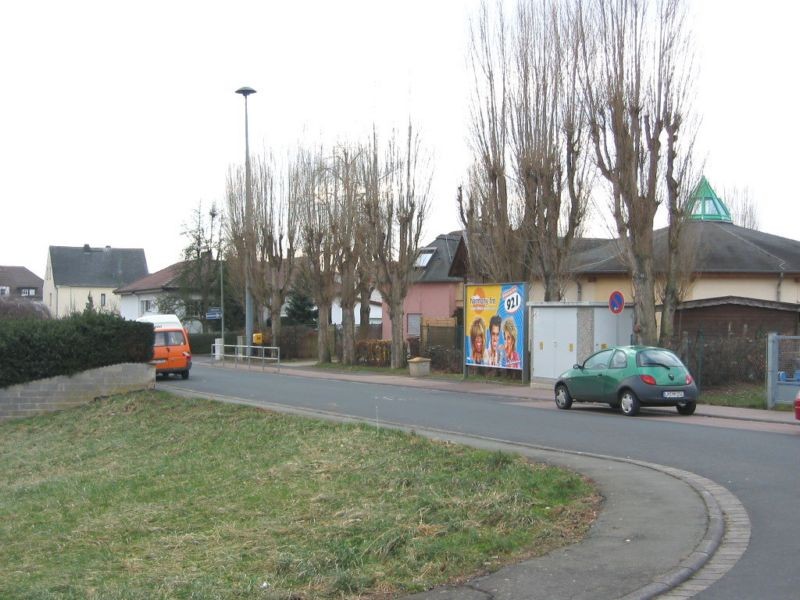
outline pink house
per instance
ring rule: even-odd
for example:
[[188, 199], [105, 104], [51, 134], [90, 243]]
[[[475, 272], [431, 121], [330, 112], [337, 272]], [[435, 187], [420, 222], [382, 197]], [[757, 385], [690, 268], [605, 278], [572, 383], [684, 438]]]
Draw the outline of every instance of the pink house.
[[[404, 302], [404, 338], [420, 337], [422, 324], [427, 321], [455, 318], [463, 308], [463, 278], [449, 275], [453, 264], [466, 259], [466, 247], [462, 239], [462, 232], [457, 231], [440, 235], [428, 245], [420, 249], [415, 266], [415, 277]], [[388, 307], [384, 301], [383, 312], [382, 335], [383, 339], [391, 339], [391, 324]]]

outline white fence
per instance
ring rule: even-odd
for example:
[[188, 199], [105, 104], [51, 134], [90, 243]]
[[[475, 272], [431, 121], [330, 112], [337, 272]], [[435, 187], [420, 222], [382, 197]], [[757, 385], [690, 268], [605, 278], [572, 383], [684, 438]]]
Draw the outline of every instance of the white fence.
[[784, 336], [772, 333], [767, 337], [767, 396], [768, 408], [772, 409], [776, 404], [785, 404], [792, 405], [800, 388], [800, 336]]
[[256, 346], [233, 344], [220, 344], [221, 340], [217, 340], [212, 346], [211, 353], [215, 363], [225, 364], [226, 361], [233, 361], [235, 366], [243, 365], [249, 367], [255, 364], [256, 366], [260, 365], [263, 370], [267, 365], [277, 367], [278, 371], [280, 370], [280, 347]]

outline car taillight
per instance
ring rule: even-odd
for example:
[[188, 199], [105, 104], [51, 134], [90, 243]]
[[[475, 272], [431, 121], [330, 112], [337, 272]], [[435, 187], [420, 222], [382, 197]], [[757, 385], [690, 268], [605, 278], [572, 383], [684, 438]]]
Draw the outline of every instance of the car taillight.
[[191, 358], [191, 354], [188, 352], [183, 352], [184, 357], [189, 358]]
[[643, 374], [645, 375], [640, 375], [640, 379], [646, 384], [651, 385], [656, 385], [656, 381], [654, 377], [651, 375]]
[[693, 383], [693, 379], [691, 375], [687, 373], [686, 378], [686, 385], [689, 385]]

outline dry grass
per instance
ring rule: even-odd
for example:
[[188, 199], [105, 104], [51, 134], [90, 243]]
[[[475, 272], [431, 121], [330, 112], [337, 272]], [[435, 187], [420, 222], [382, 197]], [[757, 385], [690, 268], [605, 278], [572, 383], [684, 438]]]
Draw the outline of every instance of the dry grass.
[[469, 577], [506, 563], [580, 540], [595, 516], [598, 499], [591, 485], [573, 473], [528, 463], [522, 458], [429, 441], [418, 436], [363, 426], [341, 425], [266, 412], [251, 408], [148, 393], [99, 401], [80, 409], [0, 425], [0, 454], [5, 458], [0, 478], [0, 598], [346, 598], [387, 597]]

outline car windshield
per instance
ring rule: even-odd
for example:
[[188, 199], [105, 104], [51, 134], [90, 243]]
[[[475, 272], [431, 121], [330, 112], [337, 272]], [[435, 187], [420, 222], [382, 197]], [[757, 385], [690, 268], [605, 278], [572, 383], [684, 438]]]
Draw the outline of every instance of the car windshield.
[[677, 367], [683, 367], [683, 365], [676, 355], [669, 351], [658, 349], [650, 349], [641, 351], [637, 355], [637, 365], [641, 367], [662, 367], [666, 368]]

